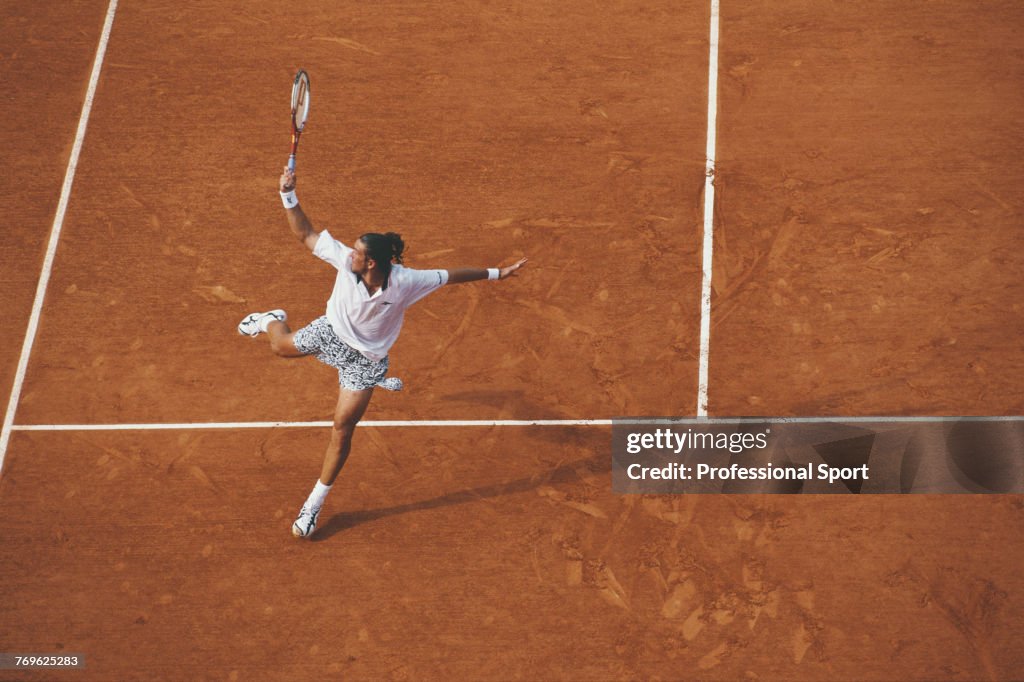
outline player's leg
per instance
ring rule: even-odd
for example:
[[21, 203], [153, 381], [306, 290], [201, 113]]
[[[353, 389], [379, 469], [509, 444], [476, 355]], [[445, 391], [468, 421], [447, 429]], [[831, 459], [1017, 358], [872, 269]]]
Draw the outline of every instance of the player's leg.
[[326, 451], [320, 478], [320, 482], [328, 486], [332, 485], [347, 459], [351, 449], [352, 437], [357, 424], [365, 413], [373, 394], [373, 388], [357, 391], [350, 390], [343, 387], [339, 389], [339, 397], [333, 421], [330, 441]]
[[294, 339], [295, 333], [291, 331], [287, 323], [283, 321], [276, 320], [269, 323], [266, 330], [269, 337], [272, 350], [276, 355], [283, 357], [301, 357], [308, 354], [299, 350], [294, 343]]
[[331, 436], [325, 454], [320, 477], [306, 501], [292, 527], [292, 533], [297, 537], [308, 537], [314, 532], [321, 508], [333, 484], [350, 453], [353, 434], [357, 424], [365, 413], [373, 393], [373, 387], [362, 390], [352, 390], [341, 387], [332, 426]]
[[264, 332], [268, 335], [273, 353], [283, 357], [299, 357], [307, 355], [309, 351], [298, 350], [294, 342], [295, 335], [286, 323], [287, 315], [284, 310], [274, 310], [272, 311], [251, 313], [240, 322], [238, 329], [240, 334], [255, 337]]

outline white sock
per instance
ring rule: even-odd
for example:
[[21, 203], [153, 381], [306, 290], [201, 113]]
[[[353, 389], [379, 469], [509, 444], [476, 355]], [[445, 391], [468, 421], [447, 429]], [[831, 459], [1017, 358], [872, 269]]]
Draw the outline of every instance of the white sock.
[[332, 486], [324, 485], [318, 478], [316, 485], [306, 501], [306, 506], [312, 509], [317, 509], [322, 507], [326, 497]]

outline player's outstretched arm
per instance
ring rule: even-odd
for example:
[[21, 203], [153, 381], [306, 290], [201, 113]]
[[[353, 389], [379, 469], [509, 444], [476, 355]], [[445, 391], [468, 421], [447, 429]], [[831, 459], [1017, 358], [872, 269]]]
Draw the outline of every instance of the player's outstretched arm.
[[502, 268], [480, 269], [467, 268], [452, 270], [448, 270], [448, 285], [489, 279], [506, 279], [515, 275], [518, 270], [528, 262], [528, 258], [523, 258], [512, 265]]
[[296, 181], [294, 173], [285, 166], [279, 182], [279, 187], [289, 224], [293, 232], [311, 251], [315, 248], [319, 235], [299, 204], [295, 194]]

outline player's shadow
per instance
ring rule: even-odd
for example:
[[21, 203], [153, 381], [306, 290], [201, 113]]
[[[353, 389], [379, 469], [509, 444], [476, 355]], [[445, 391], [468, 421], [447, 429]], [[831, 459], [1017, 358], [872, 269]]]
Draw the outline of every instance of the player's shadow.
[[311, 539], [315, 541], [324, 541], [336, 534], [362, 524], [383, 518], [411, 512], [428, 510], [529, 491], [544, 485], [559, 484], [567, 482], [578, 476], [576, 469], [584, 465], [592, 473], [606, 473], [611, 471], [611, 458], [609, 453], [601, 453], [590, 457], [575, 460], [563, 464], [542, 474], [521, 478], [510, 482], [490, 485], [449, 493], [430, 499], [382, 508], [351, 512], [340, 512], [330, 517], [325, 525], [318, 529]]

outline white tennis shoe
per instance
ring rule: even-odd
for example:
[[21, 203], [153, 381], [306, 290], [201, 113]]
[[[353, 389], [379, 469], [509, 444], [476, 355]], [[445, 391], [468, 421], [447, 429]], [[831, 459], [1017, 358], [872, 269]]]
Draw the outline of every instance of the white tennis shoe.
[[248, 315], [238, 324], [238, 332], [243, 335], [254, 337], [260, 333], [265, 332], [268, 324], [273, 320], [286, 321], [287, 315], [284, 310], [277, 309], [267, 312], [255, 312]]
[[294, 522], [292, 528], [292, 535], [298, 538], [307, 538], [312, 535], [316, 528], [317, 519], [321, 510], [321, 507], [312, 508], [304, 504], [297, 518]]

